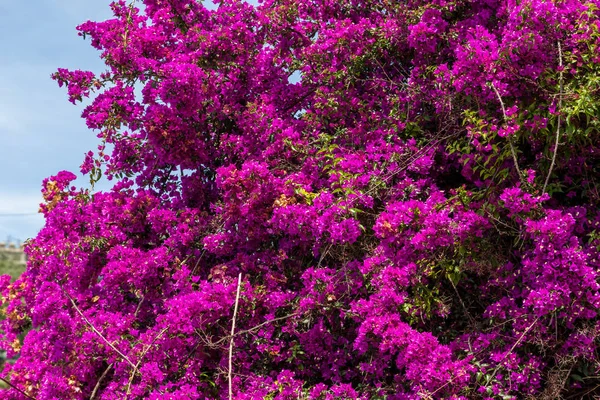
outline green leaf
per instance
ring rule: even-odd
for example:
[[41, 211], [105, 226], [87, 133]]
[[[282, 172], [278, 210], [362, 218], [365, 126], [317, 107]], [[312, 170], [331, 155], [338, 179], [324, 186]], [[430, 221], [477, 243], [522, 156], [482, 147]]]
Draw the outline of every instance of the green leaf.
[[580, 382], [584, 382], [583, 378], [580, 375], [576, 374], [571, 374], [570, 377], [576, 381]]

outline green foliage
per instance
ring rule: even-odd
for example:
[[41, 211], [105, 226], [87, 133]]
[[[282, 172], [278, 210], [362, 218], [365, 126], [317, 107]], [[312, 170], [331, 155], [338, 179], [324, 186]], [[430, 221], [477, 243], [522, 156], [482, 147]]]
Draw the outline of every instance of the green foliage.
[[19, 262], [20, 253], [12, 253], [0, 252], [0, 274], [6, 274], [10, 275], [13, 280], [20, 276], [25, 270], [26, 266], [20, 263]]

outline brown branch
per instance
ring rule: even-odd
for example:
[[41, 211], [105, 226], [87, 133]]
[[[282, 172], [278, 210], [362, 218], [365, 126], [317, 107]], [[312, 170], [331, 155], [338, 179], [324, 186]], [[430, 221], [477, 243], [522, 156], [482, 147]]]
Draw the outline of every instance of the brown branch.
[[14, 385], [9, 381], [1, 377], [0, 376], [0, 381], [4, 382], [6, 384], [10, 387], [26, 397], [33, 400], [37, 400], [36, 398], [29, 395], [25, 392], [16, 386]]
[[111, 362], [102, 374], [96, 384], [90, 396], [90, 400], [94, 400], [94, 399], [101, 384], [104, 379], [112, 367], [113, 365]]

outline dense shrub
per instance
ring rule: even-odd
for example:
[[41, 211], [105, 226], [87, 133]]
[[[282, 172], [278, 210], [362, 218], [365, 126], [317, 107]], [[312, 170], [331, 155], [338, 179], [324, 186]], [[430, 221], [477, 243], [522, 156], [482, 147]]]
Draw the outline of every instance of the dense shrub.
[[43, 181], [45, 228], [28, 244], [29, 264], [26, 273], [15, 284], [3, 277], [2, 344], [17, 363], [5, 366], [2, 377], [12, 385], [1, 393], [5, 399], [235, 398], [240, 399], [437, 399], [586, 398], [600, 385], [599, 375], [600, 161], [600, 1], [488, 0], [472, 1], [266, 0], [256, 8], [244, 2], [223, 0], [215, 12], [194, 1], [144, 0], [141, 6], [113, 3], [114, 19], [81, 24], [78, 31], [98, 49], [108, 68], [103, 74], [59, 69], [54, 77], [74, 103], [93, 97], [82, 116], [99, 137], [100, 147], [87, 155], [81, 169], [94, 184], [103, 174], [116, 183], [111, 191], [98, 193], [69, 186], [75, 175], [66, 171]]

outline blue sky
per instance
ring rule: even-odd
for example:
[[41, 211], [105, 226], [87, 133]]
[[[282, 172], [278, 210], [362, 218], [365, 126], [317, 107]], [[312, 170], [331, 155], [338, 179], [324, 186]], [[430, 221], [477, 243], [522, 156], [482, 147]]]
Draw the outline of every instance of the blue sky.
[[0, 0], [0, 126], [0, 242], [10, 237], [23, 240], [35, 235], [43, 224], [43, 218], [36, 212], [41, 199], [40, 190], [42, 179], [61, 170], [69, 170], [77, 173], [85, 152], [98, 144], [94, 133], [88, 130], [80, 116], [82, 109], [68, 102], [64, 89], [60, 89], [50, 78], [50, 74], [60, 67], [98, 71], [102, 70], [103, 65], [96, 51], [78, 35], [75, 26], [88, 19], [103, 20], [111, 16], [108, 0], [32, 0], [25, 2], [10, 0]]
[[[37, 213], [41, 199], [40, 188], [43, 179], [61, 170], [71, 171], [80, 176], [79, 168], [87, 151], [97, 148], [98, 141], [93, 131], [88, 130], [80, 116], [83, 106], [75, 106], [68, 102], [65, 90], [50, 79], [50, 75], [58, 68], [90, 70], [99, 73], [105, 69], [97, 51], [86, 41], [77, 35], [76, 26], [88, 20], [101, 21], [112, 17], [109, 5], [112, 0], [32, 0], [28, 1], [0, 0], [0, 108], [0, 242], [8, 240], [24, 240], [35, 236], [44, 223], [43, 217]], [[100, 182], [95, 189], [105, 189], [109, 187], [107, 182]], [[88, 187], [87, 178], [77, 180], [78, 185]], [[210, 9], [215, 5], [205, 1]], [[253, 5], [257, 0], [249, 0]]]

